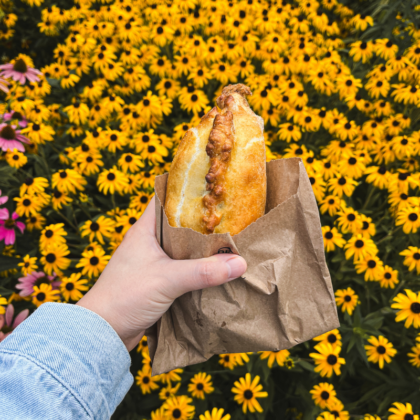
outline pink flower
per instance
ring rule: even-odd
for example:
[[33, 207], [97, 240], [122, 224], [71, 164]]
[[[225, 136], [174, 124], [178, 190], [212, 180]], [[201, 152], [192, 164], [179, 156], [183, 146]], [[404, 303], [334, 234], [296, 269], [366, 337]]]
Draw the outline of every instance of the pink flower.
[[25, 149], [21, 142], [26, 143], [30, 143], [29, 139], [28, 139], [20, 133], [20, 130], [16, 130], [16, 125], [9, 125], [5, 123], [0, 123], [0, 148], [5, 152], [9, 150], [13, 151], [14, 148], [21, 152], [25, 152]]
[[15, 233], [15, 226], [19, 229], [22, 234], [25, 229], [25, 224], [19, 221], [15, 221], [20, 217], [16, 212], [13, 212], [11, 219], [9, 216], [9, 211], [6, 209], [1, 209], [0, 216], [0, 241], [4, 239], [5, 241], [5, 245], [10, 245], [14, 244], [16, 238]]
[[2, 193], [0, 189], [0, 205], [1, 205], [5, 204], [8, 200], [8, 196], [5, 196], [1, 197]]
[[6, 86], [10, 83], [8, 82], [4, 79], [0, 77], [0, 89], [6, 93], [10, 92], [9, 91], [8, 87]]
[[18, 279], [19, 283], [16, 285], [16, 289], [22, 290], [18, 294], [23, 297], [30, 296], [34, 291], [34, 287], [35, 285], [39, 287], [41, 283], [51, 284], [53, 289], [58, 289], [61, 282], [59, 281], [53, 281], [56, 276], [54, 272], [52, 276], [48, 276], [43, 272], [32, 272], [31, 274], [24, 277]]
[[0, 315], [0, 342], [4, 340], [14, 329], [28, 317], [29, 313], [28, 309], [21, 311], [16, 317], [12, 324], [14, 313], [14, 308], [12, 304], [9, 304], [6, 309], [5, 315]]
[[20, 127], [25, 128], [27, 125], [27, 121], [24, 115], [23, 116], [20, 112], [12, 111], [11, 112], [7, 112], [4, 114], [3, 115], [3, 121], [18, 120], [18, 123]]
[[28, 67], [23, 59], [18, 59], [14, 64], [8, 63], [10, 64], [0, 65], [0, 76], [7, 78], [11, 77], [16, 81], [22, 83], [20, 84], [25, 84], [27, 78], [31, 82], [37, 82], [40, 80], [38, 76], [43, 74], [39, 70]]

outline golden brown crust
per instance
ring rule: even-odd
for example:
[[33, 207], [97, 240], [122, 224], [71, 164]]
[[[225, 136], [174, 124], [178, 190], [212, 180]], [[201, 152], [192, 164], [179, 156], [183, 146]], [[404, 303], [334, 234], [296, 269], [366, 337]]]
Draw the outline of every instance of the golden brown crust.
[[217, 115], [213, 124], [213, 128], [210, 133], [208, 142], [206, 148], [206, 152], [210, 159], [210, 168], [205, 178], [207, 183], [206, 190], [210, 192], [203, 197], [203, 203], [206, 209], [203, 219], [208, 233], [213, 233], [215, 228], [220, 222], [222, 216], [217, 210], [217, 206], [224, 198], [224, 184], [225, 176], [229, 163], [232, 148], [234, 143], [233, 128], [233, 116], [232, 112], [228, 111], [223, 114]]
[[204, 234], [213, 233], [228, 233], [235, 235], [264, 214], [266, 197], [265, 146], [263, 131], [263, 120], [251, 110], [245, 96], [252, 93], [248, 87], [239, 84], [225, 87], [217, 101], [218, 105], [221, 109], [220, 114], [215, 107], [204, 116], [196, 129], [190, 129], [184, 137], [173, 161], [168, 179], [165, 209], [170, 225], [176, 227], [188, 227]]

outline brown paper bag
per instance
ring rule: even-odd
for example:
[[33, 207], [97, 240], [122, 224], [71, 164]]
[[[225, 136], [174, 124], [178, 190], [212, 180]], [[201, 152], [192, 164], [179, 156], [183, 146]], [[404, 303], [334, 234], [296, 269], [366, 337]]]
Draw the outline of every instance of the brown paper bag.
[[206, 361], [215, 354], [281, 350], [286, 349], [340, 326], [329, 272], [326, 266], [318, 207], [304, 166], [300, 158], [273, 160], [267, 164], [267, 201], [265, 214], [237, 235], [223, 234], [204, 235], [189, 228], [175, 228], [170, 226], [163, 208], [166, 190], [167, 173], [155, 179], [157, 239], [166, 253], [173, 259], [193, 259], [206, 257], [223, 252], [232, 252], [245, 258], [248, 268], [244, 276], [221, 286], [190, 292], [178, 298], [158, 322], [146, 332], [152, 361], [152, 374], [156, 375], [173, 369]]

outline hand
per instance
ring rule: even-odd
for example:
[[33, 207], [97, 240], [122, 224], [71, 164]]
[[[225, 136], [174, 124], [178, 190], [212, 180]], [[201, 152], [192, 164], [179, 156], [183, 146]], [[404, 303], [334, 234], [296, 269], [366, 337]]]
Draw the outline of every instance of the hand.
[[129, 351], [137, 345], [147, 328], [153, 325], [168, 309], [176, 298], [190, 291], [216, 286], [241, 276], [246, 270], [246, 262], [242, 257], [231, 254], [219, 254], [206, 258], [194, 260], [173, 260], [166, 255], [157, 242], [155, 234], [155, 198], [153, 197], [143, 215], [129, 230], [96, 283], [77, 304], [96, 313], [106, 320], [115, 330]]

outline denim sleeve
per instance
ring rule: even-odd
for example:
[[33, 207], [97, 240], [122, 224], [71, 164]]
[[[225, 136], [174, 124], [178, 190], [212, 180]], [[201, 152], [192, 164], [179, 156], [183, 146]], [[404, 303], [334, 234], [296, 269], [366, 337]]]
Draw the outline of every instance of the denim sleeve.
[[129, 369], [131, 360], [126, 348], [114, 329], [100, 316], [91, 311], [76, 305], [52, 302], [43, 304], [26, 320], [15, 329], [0, 345], [0, 402], [1, 418], [9, 420], [89, 419], [102, 420], [109, 419], [132, 385], [133, 379]]

